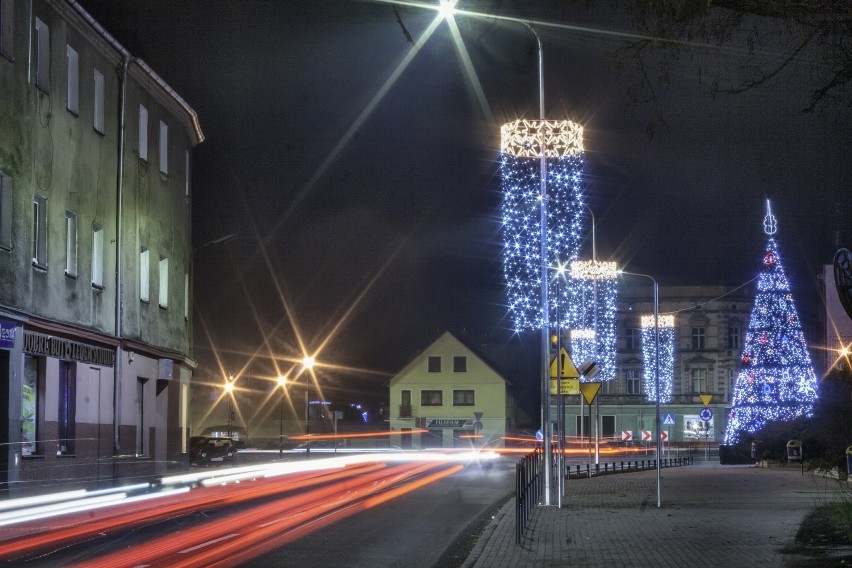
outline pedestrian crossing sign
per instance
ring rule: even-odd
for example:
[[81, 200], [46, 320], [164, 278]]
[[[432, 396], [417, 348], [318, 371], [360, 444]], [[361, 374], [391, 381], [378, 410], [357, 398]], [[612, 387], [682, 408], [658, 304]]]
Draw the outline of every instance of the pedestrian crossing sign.
[[675, 423], [675, 415], [673, 414], [665, 414], [663, 422], [664, 425], [674, 425]]

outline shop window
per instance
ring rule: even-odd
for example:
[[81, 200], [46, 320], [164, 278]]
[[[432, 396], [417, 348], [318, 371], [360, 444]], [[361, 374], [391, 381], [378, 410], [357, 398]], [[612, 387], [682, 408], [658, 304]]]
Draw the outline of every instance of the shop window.
[[76, 425], [76, 364], [60, 360], [59, 365], [58, 390], [58, 410], [57, 455], [69, 455], [75, 453]]

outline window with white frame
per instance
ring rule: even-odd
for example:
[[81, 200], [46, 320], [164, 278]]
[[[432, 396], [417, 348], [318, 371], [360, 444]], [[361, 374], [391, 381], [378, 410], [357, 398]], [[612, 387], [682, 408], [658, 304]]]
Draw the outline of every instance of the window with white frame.
[[627, 351], [637, 351], [642, 349], [641, 341], [641, 329], [632, 327], [626, 329], [626, 343], [625, 347]]
[[139, 158], [144, 161], [148, 161], [148, 110], [145, 106], [140, 104], [139, 107], [139, 133], [138, 137], [139, 147]]
[[33, 235], [32, 248], [33, 264], [40, 268], [47, 268], [47, 230], [46, 226], [47, 220], [47, 198], [43, 196], [35, 196], [33, 202], [34, 206], [33, 217]]
[[12, 246], [11, 234], [12, 214], [12, 197], [13, 181], [11, 177], [1, 172], [0, 173], [0, 249], [11, 250]]
[[475, 406], [475, 394], [474, 390], [453, 390], [453, 406]]
[[10, 59], [13, 59], [14, 4], [14, 0], [0, 0], [0, 54]]
[[140, 278], [139, 282], [140, 288], [139, 292], [141, 301], [148, 302], [149, 300], [149, 277], [150, 273], [149, 256], [149, 250], [143, 247], [140, 252], [139, 263], [139, 274]]
[[442, 398], [442, 394], [443, 394], [441, 390], [421, 390], [421, 406], [443, 406]]
[[430, 373], [441, 373], [441, 356], [429, 356], [427, 362], [427, 371]]
[[50, 74], [50, 36], [49, 27], [40, 19], [36, 17], [35, 24], [35, 47], [36, 51], [35, 58], [35, 80], [36, 86], [46, 92], [49, 92]]
[[66, 254], [65, 263], [65, 272], [66, 276], [77, 277], [77, 214], [71, 211], [66, 211], [65, 219], [66, 237], [66, 243], [65, 250]]
[[626, 393], [629, 395], [641, 395], [641, 375], [639, 369], [625, 369]]
[[159, 123], [159, 170], [164, 174], [168, 174], [168, 125], [161, 121]]
[[695, 368], [690, 371], [692, 386], [692, 393], [709, 393], [708, 384], [708, 370], [703, 368]]
[[66, 103], [66, 108], [75, 115], [79, 115], [79, 56], [77, 51], [69, 45], [66, 45], [67, 67], [67, 80]]
[[160, 308], [168, 308], [168, 291], [169, 269], [169, 263], [168, 258], [161, 257], [159, 263], [159, 287], [158, 300]]
[[737, 323], [733, 323], [729, 325], [728, 342], [728, 349], [741, 349], [741, 326]]
[[692, 327], [692, 350], [701, 350], [705, 349], [705, 327]]
[[105, 132], [105, 88], [104, 75], [98, 70], [94, 68], [93, 75], [94, 98], [93, 117], [93, 126], [96, 131], [102, 134]]
[[92, 232], [92, 283], [93, 287], [101, 289], [104, 287], [104, 275], [103, 256], [104, 252], [103, 245], [103, 229], [97, 225], [93, 225]]

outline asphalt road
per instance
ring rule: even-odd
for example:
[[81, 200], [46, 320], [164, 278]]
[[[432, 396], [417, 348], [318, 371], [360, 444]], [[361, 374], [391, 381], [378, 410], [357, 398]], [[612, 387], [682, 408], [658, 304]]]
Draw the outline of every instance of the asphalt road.
[[466, 540], [465, 529], [486, 515], [497, 511], [497, 505], [514, 489], [515, 459], [503, 458], [485, 468], [475, 463], [468, 466], [463, 471], [374, 508], [333, 524], [288, 545], [251, 561], [249, 566], [267, 568], [315, 566], [325, 568], [347, 568], [365, 566], [373, 568], [430, 568], [436, 565], [444, 553], [460, 539]]

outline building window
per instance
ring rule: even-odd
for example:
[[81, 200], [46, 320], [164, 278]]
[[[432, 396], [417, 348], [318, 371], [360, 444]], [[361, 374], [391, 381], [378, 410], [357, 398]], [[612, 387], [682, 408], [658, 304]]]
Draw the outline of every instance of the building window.
[[729, 325], [728, 344], [728, 349], [741, 349], [741, 341], [740, 337], [741, 333], [741, 329], [739, 325]]
[[76, 367], [74, 363], [59, 361], [58, 391], [59, 402], [58, 413], [58, 440], [57, 455], [73, 454], [75, 450], [76, 427]]
[[428, 356], [428, 373], [441, 373], [441, 356]]
[[692, 327], [692, 350], [701, 350], [705, 349], [705, 327]]
[[185, 320], [189, 320], [190, 293], [189, 274], [185, 273], [184, 284], [184, 316]]
[[442, 397], [442, 390], [421, 390], [421, 406], [443, 406]]
[[103, 276], [104, 272], [103, 263], [103, 229], [95, 224], [92, 230], [93, 239], [92, 244], [92, 286], [102, 289], [104, 286]]
[[25, 354], [24, 359], [24, 369], [22, 385], [21, 414], [22, 456], [37, 455], [37, 443], [39, 431], [38, 423], [40, 418], [39, 401], [43, 393], [41, 393], [38, 366], [38, 359]]
[[639, 369], [629, 369], [625, 371], [626, 387], [626, 393], [629, 395], [641, 395], [641, 377]]
[[35, 21], [36, 35], [36, 41], [35, 46], [36, 50], [35, 65], [35, 85], [45, 92], [49, 92], [50, 72], [50, 46], [49, 27], [37, 17]]
[[148, 249], [143, 247], [140, 252], [139, 268], [140, 282], [140, 301], [149, 302], [149, 272], [150, 268], [149, 261], [149, 253]]
[[641, 329], [637, 328], [627, 328], [626, 333], [626, 343], [625, 347], [627, 351], [637, 351], [641, 349]]
[[77, 274], [77, 218], [75, 213], [70, 211], [66, 211], [66, 245], [65, 250], [66, 254], [65, 267], [65, 275], [76, 278]]
[[13, 44], [14, 16], [14, 0], [0, 0], [0, 53], [10, 59], [13, 59]]
[[148, 161], [148, 111], [146, 107], [140, 104], [139, 109], [139, 158], [144, 161]]
[[66, 108], [75, 115], [79, 115], [79, 56], [76, 50], [69, 45], [66, 45], [67, 65], [67, 87]]
[[453, 372], [467, 372], [467, 356], [454, 356], [453, 361]]
[[93, 83], [94, 89], [93, 128], [102, 135], [105, 131], [104, 123], [105, 119], [105, 90], [104, 75], [96, 69], [94, 69]]
[[708, 373], [707, 369], [691, 369], [692, 391], [694, 393], [709, 393], [708, 384]]
[[33, 230], [33, 246], [32, 250], [33, 258], [33, 264], [40, 268], [47, 268], [47, 230], [46, 226], [47, 212], [47, 199], [43, 196], [34, 196]]
[[473, 406], [475, 402], [474, 390], [453, 390], [453, 406]]
[[168, 308], [168, 291], [169, 265], [168, 258], [161, 257], [159, 264], [159, 292], [158, 296], [159, 306], [162, 308]]
[[11, 234], [12, 216], [12, 197], [13, 181], [11, 177], [0, 172], [0, 248], [6, 250], [11, 250], [12, 246]]
[[163, 121], [159, 121], [159, 170], [164, 174], [168, 174], [168, 126]]

